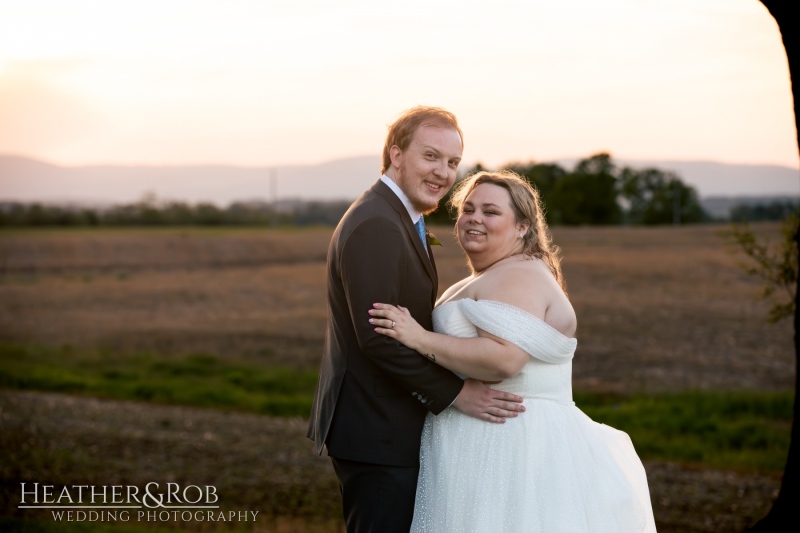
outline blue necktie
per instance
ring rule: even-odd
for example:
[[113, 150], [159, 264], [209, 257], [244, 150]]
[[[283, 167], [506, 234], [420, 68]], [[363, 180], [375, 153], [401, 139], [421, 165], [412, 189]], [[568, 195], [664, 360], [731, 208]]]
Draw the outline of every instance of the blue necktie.
[[425, 228], [424, 217], [420, 216], [418, 220], [415, 224], [418, 234], [423, 244], [423, 248], [427, 251], [427, 242]]

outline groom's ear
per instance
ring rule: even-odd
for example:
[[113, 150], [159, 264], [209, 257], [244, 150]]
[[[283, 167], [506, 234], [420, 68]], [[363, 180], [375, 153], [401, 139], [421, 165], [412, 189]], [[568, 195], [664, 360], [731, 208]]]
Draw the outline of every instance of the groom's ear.
[[396, 145], [390, 146], [389, 153], [390, 159], [393, 167], [399, 168], [400, 164], [400, 160], [402, 156], [402, 150]]

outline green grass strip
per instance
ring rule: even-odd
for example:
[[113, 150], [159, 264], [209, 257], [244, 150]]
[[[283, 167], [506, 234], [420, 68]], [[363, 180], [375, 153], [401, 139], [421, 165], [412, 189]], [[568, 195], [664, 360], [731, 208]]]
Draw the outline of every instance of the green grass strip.
[[628, 433], [639, 455], [644, 458], [701, 464], [707, 467], [775, 472], [782, 471], [787, 457], [792, 419], [793, 392], [723, 391], [683, 391], [653, 395], [614, 396], [591, 394], [576, 394], [575, 402], [590, 418]]
[[[0, 387], [83, 394], [118, 399], [228, 409], [279, 416], [309, 416], [318, 372], [302, 369], [279, 368], [210, 355], [172, 356], [148, 353], [122, 355], [108, 351], [81, 351], [68, 348], [0, 344]], [[782, 472], [787, 453], [792, 419], [793, 391], [684, 391], [647, 395], [575, 394], [576, 405], [593, 419], [629, 434], [641, 458], [701, 464], [713, 468], [766, 472]]]
[[0, 387], [81, 394], [126, 400], [230, 409], [280, 416], [308, 416], [317, 380], [317, 371], [261, 366], [211, 355], [168, 356], [146, 353], [121, 355], [106, 350], [78, 351], [67, 348], [0, 344]]

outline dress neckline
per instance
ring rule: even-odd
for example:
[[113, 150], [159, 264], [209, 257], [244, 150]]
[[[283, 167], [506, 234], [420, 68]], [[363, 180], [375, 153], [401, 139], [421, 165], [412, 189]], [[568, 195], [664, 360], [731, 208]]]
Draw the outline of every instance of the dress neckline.
[[476, 303], [481, 302], [489, 303], [517, 310], [527, 315], [536, 322], [540, 323], [553, 332], [562, 338], [569, 341], [575, 341], [576, 337], [569, 337], [564, 334], [540, 318], [525, 310], [511, 304], [499, 301], [486, 299], [477, 300], [467, 297], [450, 300], [435, 307], [435, 309], [443, 308], [445, 306], [452, 303], [457, 303], [464, 300], [469, 300]]

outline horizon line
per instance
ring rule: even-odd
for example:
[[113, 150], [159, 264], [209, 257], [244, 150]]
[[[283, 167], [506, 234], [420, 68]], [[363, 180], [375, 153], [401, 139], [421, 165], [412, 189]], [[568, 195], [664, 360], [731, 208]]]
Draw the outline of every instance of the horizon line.
[[[150, 163], [111, 162], [68, 164], [56, 162], [37, 156], [25, 154], [0, 152], [0, 158], [11, 158], [22, 159], [61, 168], [109, 167], [134, 168], [208, 168], [271, 169], [321, 166], [342, 161], [357, 159], [373, 158], [380, 159], [381, 153], [344, 156], [315, 162], [303, 163], [287, 163], [248, 165], [233, 163]], [[617, 156], [610, 152], [601, 150], [586, 156], [566, 156], [548, 159], [522, 158], [510, 160], [495, 168], [486, 166], [494, 171], [506, 165], [521, 164], [559, 164], [564, 161], [575, 162], [603, 153], [609, 153], [612, 160], [634, 163], [708, 163], [732, 166], [769, 167], [777, 167], [800, 171], [800, 163], [795, 166], [771, 162], [735, 162], [710, 159], [700, 159], [684, 158], [668, 159], [663, 157], [641, 158], [632, 158]], [[479, 158], [465, 168], [479, 164], [484, 165]]]

